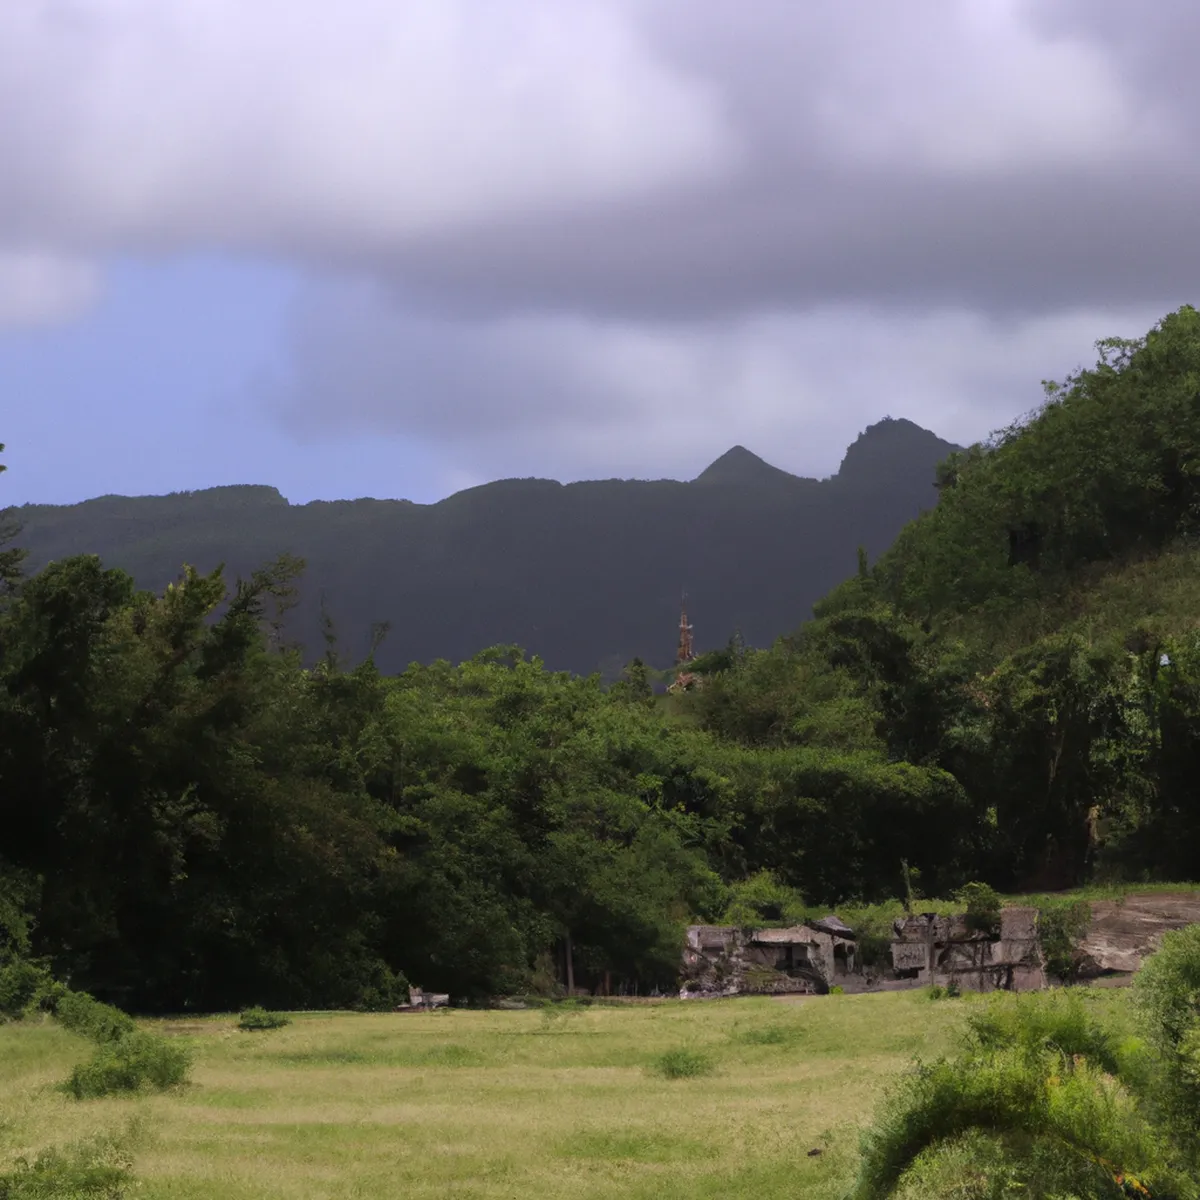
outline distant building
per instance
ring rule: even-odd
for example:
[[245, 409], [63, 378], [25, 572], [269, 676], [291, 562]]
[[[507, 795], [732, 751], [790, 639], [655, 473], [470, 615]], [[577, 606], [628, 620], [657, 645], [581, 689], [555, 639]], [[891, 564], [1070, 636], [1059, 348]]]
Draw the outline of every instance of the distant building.
[[965, 917], [934, 914], [911, 915], [895, 921], [891, 954], [894, 977], [918, 985], [956, 986], [962, 991], [1037, 990], [1047, 986], [1038, 931], [1038, 909], [1030, 907], [1012, 907], [1001, 910], [999, 927], [994, 935], [969, 929]]
[[854, 932], [834, 915], [819, 920], [786, 928], [747, 930], [734, 926], [689, 926], [684, 954], [681, 993], [682, 998], [744, 994], [826, 993], [837, 984], [845, 985], [860, 972]]

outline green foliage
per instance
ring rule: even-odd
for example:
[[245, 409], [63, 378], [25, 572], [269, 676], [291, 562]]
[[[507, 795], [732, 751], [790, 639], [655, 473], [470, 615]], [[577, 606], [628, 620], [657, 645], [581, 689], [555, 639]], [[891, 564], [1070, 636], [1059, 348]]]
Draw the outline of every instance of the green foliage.
[[238, 1028], [245, 1031], [263, 1031], [281, 1028], [291, 1023], [291, 1018], [281, 1013], [269, 1011], [259, 1006], [254, 1006], [243, 1011], [239, 1016]]
[[132, 1144], [136, 1135], [135, 1131], [123, 1136], [101, 1135], [60, 1148], [52, 1147], [31, 1158], [20, 1157], [9, 1172], [0, 1175], [0, 1200], [118, 1200], [129, 1195], [135, 1185], [132, 1175]]
[[1001, 900], [999, 895], [991, 886], [981, 882], [969, 882], [956, 891], [955, 898], [965, 911], [965, 920], [968, 931], [990, 935], [998, 935], [1001, 919]]
[[23, 959], [16, 959], [0, 967], [0, 1019], [18, 1019], [32, 1008], [37, 1006], [39, 1001], [50, 993], [53, 987], [52, 978], [43, 964]]
[[[7, 860], [0, 866], [0, 1010], [56, 1002], [37, 982], [38, 963], [79, 989], [137, 1012], [333, 1007], [388, 1010], [404, 997], [409, 979], [463, 1001], [577, 989], [623, 993], [675, 989], [687, 923], [792, 924], [836, 909], [858, 932], [859, 957], [871, 970], [886, 965], [899, 888], [909, 910], [957, 892], [972, 929], [994, 934], [998, 908], [994, 891], [1054, 891], [1089, 881], [1186, 876], [1200, 856], [1200, 811], [1191, 800], [1200, 770], [1200, 636], [1193, 628], [1200, 528], [1200, 314], [1182, 308], [1138, 343], [1101, 342], [1099, 364], [1052, 389], [1042, 410], [942, 466], [937, 505], [815, 607], [813, 620], [769, 649], [748, 649], [738, 637], [700, 661], [705, 687], [662, 704], [653, 670], [636, 660], [614, 686], [549, 670], [511, 645], [383, 675], [374, 652], [351, 670], [326, 621], [327, 652], [311, 666], [282, 636], [290, 612], [316, 598], [298, 588], [300, 562], [286, 557], [235, 580], [191, 568], [157, 594], [92, 557], [58, 557], [0, 601], [0, 818]], [[1045, 906], [1041, 920], [1049, 970], [1071, 978], [1082, 913]], [[883, 471], [882, 441], [920, 436], [902, 422], [888, 422], [849, 453], [837, 486]], [[287, 512], [278, 495], [235, 490], [208, 498], [238, 522], [256, 505]], [[182, 522], [191, 499], [171, 496], [161, 510]], [[514, 484], [511, 495], [543, 500], [541, 485]]]
[[1092, 1022], [1077, 1000], [1061, 1004], [1048, 997], [1005, 997], [969, 1017], [969, 1034], [961, 1056], [921, 1066], [895, 1085], [882, 1104], [873, 1125], [863, 1134], [859, 1175], [853, 1193], [854, 1200], [879, 1200], [894, 1195], [1003, 1196], [1007, 1187], [1049, 1200], [1057, 1196], [1098, 1197], [1123, 1195], [1126, 1182], [1148, 1187], [1150, 1195], [1195, 1195], [1195, 1185], [1173, 1165], [1174, 1149], [1155, 1127], [1138, 1095], [1116, 1075], [1120, 1065], [1112, 1036]]
[[1156, 1082], [1156, 1097], [1165, 1122], [1183, 1139], [1192, 1163], [1200, 1165], [1200, 1141], [1195, 1134], [1200, 1124], [1200, 925], [1192, 925], [1182, 930], [1165, 934], [1159, 950], [1144, 963], [1134, 980], [1135, 996], [1146, 1026], [1149, 1041], [1159, 1053], [1162, 1071]]
[[1056, 901], [1042, 900], [1038, 915], [1038, 931], [1045, 969], [1052, 976], [1068, 982], [1077, 978], [1080, 966], [1080, 945], [1087, 932], [1091, 917], [1091, 906], [1085, 901]]
[[353, 1007], [359, 1011], [374, 1012], [383, 1012], [392, 1011], [409, 1000], [409, 984], [403, 973], [392, 970], [380, 960], [361, 983], [357, 1000]]
[[114, 1094], [137, 1092], [149, 1088], [164, 1090], [186, 1082], [190, 1064], [190, 1053], [181, 1045], [142, 1031], [134, 1031], [113, 1040], [101, 1042], [91, 1059], [75, 1067], [62, 1089], [77, 1100], [92, 1099]]
[[897, 1200], [924, 1200], [929, 1197], [945, 1200], [1053, 1200], [1111, 1197], [1115, 1199], [1137, 1194], [1132, 1179], [1127, 1190], [1096, 1162], [1080, 1154], [1064, 1154], [1058, 1143], [1021, 1134], [997, 1135], [981, 1129], [974, 1129], [919, 1153], [894, 1194]]
[[1007, 1048], [1016, 1049], [1032, 1061], [1049, 1052], [1067, 1059], [1085, 1058], [1103, 1071], [1115, 1073], [1120, 1070], [1119, 1046], [1115, 1035], [1095, 1022], [1076, 996], [1035, 995], [1024, 996], [1001, 995], [994, 998], [985, 1006], [970, 1012], [967, 1018], [967, 1044], [981, 1055]]
[[799, 891], [780, 882], [772, 871], [762, 870], [744, 880], [736, 881], [730, 885], [728, 904], [721, 918], [722, 923], [748, 928], [774, 925], [785, 926], [801, 923], [808, 914], [803, 897]]
[[706, 1076], [714, 1073], [716, 1065], [711, 1055], [699, 1050], [684, 1048], [677, 1048], [665, 1052], [657, 1057], [652, 1064], [653, 1072], [667, 1079], [673, 1080]]
[[930, 986], [926, 993], [931, 1001], [937, 1001], [945, 999], [955, 999], [961, 997], [961, 990], [957, 981], [953, 979], [945, 986], [935, 984]]
[[101, 1045], [117, 1042], [135, 1032], [136, 1026], [132, 1018], [117, 1008], [100, 1002], [86, 993], [68, 991], [57, 999], [53, 1009], [55, 1017], [68, 1030]]

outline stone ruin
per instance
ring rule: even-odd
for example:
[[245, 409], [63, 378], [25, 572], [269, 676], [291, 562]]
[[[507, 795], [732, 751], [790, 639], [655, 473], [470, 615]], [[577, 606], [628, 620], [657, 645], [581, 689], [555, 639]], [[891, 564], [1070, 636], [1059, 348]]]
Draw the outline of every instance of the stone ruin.
[[[1001, 910], [998, 930], [982, 931], [970, 928], [965, 915], [913, 914], [894, 921], [889, 966], [864, 969], [854, 932], [835, 916], [783, 929], [743, 929], [732, 926], [690, 926], [683, 954], [681, 998], [694, 998], [751, 994], [823, 993], [838, 985], [847, 991], [890, 990], [931, 986], [954, 987], [962, 991], [1037, 990], [1047, 986], [1036, 907], [1012, 906]], [[1200, 892], [1173, 894], [1142, 894], [1091, 903], [1088, 927], [1077, 947], [1078, 978], [1122, 984], [1157, 947], [1164, 932], [1200, 922]]]
[[688, 929], [683, 961], [682, 998], [729, 996], [739, 994], [814, 994], [826, 992], [858, 975], [857, 949], [853, 932], [834, 915], [816, 921], [781, 929], [744, 929], [734, 926], [693, 926]]
[[404, 1012], [415, 1011], [431, 1011], [437, 1008], [448, 1007], [450, 1000], [449, 994], [425, 992], [422, 988], [410, 986], [408, 1002], [396, 1006], [396, 1011]]
[[1047, 985], [1038, 933], [1038, 909], [1030, 907], [1012, 907], [1001, 910], [999, 930], [992, 932], [971, 929], [964, 915], [946, 916], [932, 913], [907, 916], [895, 922], [891, 954], [894, 980], [910, 982], [912, 986], [941, 986], [973, 991], [1009, 990], [1014, 991], [1039, 990]]

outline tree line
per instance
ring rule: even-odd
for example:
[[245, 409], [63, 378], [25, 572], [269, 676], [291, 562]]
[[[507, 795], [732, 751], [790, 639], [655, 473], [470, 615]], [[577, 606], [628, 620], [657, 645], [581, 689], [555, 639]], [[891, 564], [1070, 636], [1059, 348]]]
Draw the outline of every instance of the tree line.
[[682, 696], [657, 696], [637, 663], [617, 685], [548, 670], [513, 647], [490, 648], [464, 663], [415, 664], [397, 675], [342, 660], [331, 628], [324, 655], [311, 667], [281, 631], [302, 582], [302, 563], [283, 558], [238, 581], [188, 570], [162, 593], [146, 592], [93, 556], [63, 559], [26, 578], [13, 548], [0, 553], [0, 854], [4, 920], [31, 922], [30, 948], [75, 988], [138, 1011], [229, 1009], [246, 1005], [390, 1007], [411, 981], [467, 998], [576, 985], [612, 991], [673, 986], [683, 924], [746, 915], [749, 896], [770, 920], [772, 887], [819, 907], [887, 899], [916, 877], [928, 895], [944, 895], [973, 878], [1004, 888], [1067, 886], [1097, 877], [1182, 878], [1194, 872], [1200, 827], [1191, 785], [1200, 767], [1200, 638], [1195, 625], [1200, 507], [1200, 316], [1187, 307], [1136, 342], [1101, 342], [1099, 364], [1051, 387], [1039, 412], [943, 466], [938, 506], [906, 528], [894, 547], [818, 603], [814, 617], [768, 650], [731, 645], [694, 663], [703, 684]]

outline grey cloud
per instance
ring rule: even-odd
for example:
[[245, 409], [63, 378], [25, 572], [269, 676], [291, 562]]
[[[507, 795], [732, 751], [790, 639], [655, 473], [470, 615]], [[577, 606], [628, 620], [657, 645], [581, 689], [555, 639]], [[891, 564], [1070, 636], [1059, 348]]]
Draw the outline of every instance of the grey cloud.
[[0, 125], [6, 177], [0, 196], [0, 233], [105, 253], [130, 248], [222, 247], [366, 274], [452, 313], [553, 312], [685, 320], [840, 302], [904, 308], [958, 305], [998, 314], [1186, 298], [1199, 265], [1191, 218], [1199, 198], [1200, 120], [1190, 60], [1198, 19], [1184, 0], [1158, 0], [1150, 13], [1132, 0], [903, 5], [867, 0], [815, 6], [772, 0], [741, 6], [662, 0], [496, 1], [485, 20], [455, 0], [358, 0], [337, 8], [278, 0], [175, 0], [169, 11], [148, 0], [43, 0], [0, 10], [0, 112], [23, 114]]
[[[1053, 25], [1031, 19], [1036, 6], [1021, 10], [993, 45], [985, 28], [952, 28], [947, 12], [1004, 12], [1006, 5], [895, 7], [861, 3], [820, 8], [766, 0], [748, 21], [744, 9], [663, 2], [650, 9], [649, 33], [666, 60], [702, 78], [719, 97], [743, 148], [736, 173], [630, 201], [502, 220], [398, 248], [386, 261], [405, 287], [458, 312], [555, 311], [683, 319], [844, 302], [900, 309], [960, 306], [997, 314], [1029, 314], [1082, 305], [1182, 303], [1192, 297], [1200, 259], [1193, 217], [1200, 195], [1200, 106], [1185, 102], [1196, 86], [1184, 65], [1154, 73], [1154, 88], [1122, 60], [1123, 48], [1065, 9]], [[1186, 6], [1166, 2], [1142, 34], [1141, 61], [1177, 63], [1177, 32], [1163, 13]], [[1140, 8], [1110, 3], [1110, 15], [1130, 20]]]
[[727, 320], [616, 321], [560, 316], [460, 320], [397, 304], [375, 287], [314, 288], [297, 313], [293, 329], [294, 377], [272, 395], [278, 419], [307, 438], [367, 432], [420, 439], [450, 486], [468, 478], [537, 474], [569, 479], [605, 476], [690, 478], [733, 443], [741, 442], [788, 470], [821, 477], [834, 471], [846, 446], [862, 428], [888, 414], [908, 416], [959, 442], [975, 440], [1041, 402], [1040, 381], [1093, 362], [1092, 344], [1100, 335], [1138, 335], [1163, 313], [1159, 309], [1075, 310], [1052, 316], [996, 319], [947, 310], [903, 316], [851, 305]]
[[51, 260], [204, 248], [278, 259], [308, 271], [312, 289], [294, 318], [291, 377], [265, 397], [281, 423], [307, 438], [351, 431], [418, 438], [460, 478], [503, 474], [690, 474], [737, 440], [800, 473], [827, 474], [857, 431], [886, 413], [909, 416], [966, 442], [1038, 403], [1037, 380], [1089, 361], [1091, 341], [1110, 332], [1134, 334], [1193, 295], [1200, 260], [1193, 218], [1200, 199], [1200, 89], [1192, 64], [1200, 17], [1184, 0], [997, 0], [912, 5], [885, 0], [756, 0], [752, 6], [675, 0], [350, 0], [334, 7], [319, 0], [32, 0], [0, 7], [0, 256], [35, 246]]

